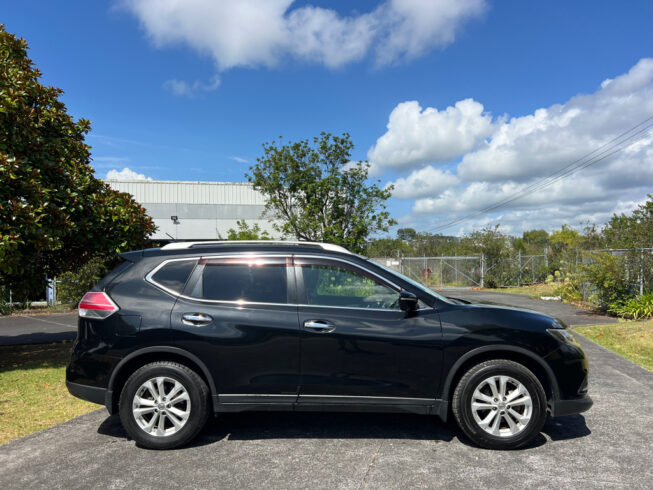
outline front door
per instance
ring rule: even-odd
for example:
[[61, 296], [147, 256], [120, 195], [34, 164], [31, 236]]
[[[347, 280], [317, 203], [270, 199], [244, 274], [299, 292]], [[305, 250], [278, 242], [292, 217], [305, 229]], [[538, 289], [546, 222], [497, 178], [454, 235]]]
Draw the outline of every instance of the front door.
[[438, 388], [442, 358], [440, 321], [437, 312], [431, 308], [423, 308], [410, 315], [399, 309], [399, 287], [388, 280], [365, 268], [348, 261], [323, 258], [295, 256], [295, 263], [299, 300], [299, 321], [301, 329], [301, 382], [299, 403], [360, 403], [372, 397], [396, 398], [407, 399], [434, 399]]
[[172, 311], [175, 341], [179, 346], [200, 358], [208, 367], [214, 379], [221, 403], [246, 403], [269, 402], [292, 403], [296, 401], [299, 382], [299, 331], [294, 280], [290, 257], [276, 256], [224, 256], [202, 258]]

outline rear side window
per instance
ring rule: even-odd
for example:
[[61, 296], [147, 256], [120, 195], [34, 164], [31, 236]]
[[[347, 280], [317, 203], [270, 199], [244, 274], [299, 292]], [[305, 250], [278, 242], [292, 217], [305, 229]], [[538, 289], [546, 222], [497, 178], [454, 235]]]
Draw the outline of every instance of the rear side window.
[[269, 303], [287, 303], [287, 275], [285, 263], [274, 263], [244, 262], [240, 261], [235, 263], [207, 263], [203, 272], [201, 292], [197, 295], [204, 299], [212, 300]]
[[181, 294], [188, 279], [196, 263], [196, 259], [190, 259], [188, 260], [181, 260], [168, 262], [155, 273], [152, 277], [152, 281], [165, 288], [175, 292], [176, 293]]

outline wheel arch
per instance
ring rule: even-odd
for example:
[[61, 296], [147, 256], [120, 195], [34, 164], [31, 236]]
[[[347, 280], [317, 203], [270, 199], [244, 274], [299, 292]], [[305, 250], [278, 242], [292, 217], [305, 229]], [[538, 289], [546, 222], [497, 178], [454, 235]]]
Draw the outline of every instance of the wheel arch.
[[125, 383], [131, 374], [139, 368], [151, 362], [162, 361], [178, 362], [194, 370], [207, 384], [210, 391], [213, 411], [215, 411], [218, 395], [212, 375], [204, 363], [195, 355], [181, 348], [169, 346], [152, 346], [136, 350], [125, 357], [117, 364], [110, 377], [105, 398], [105, 405], [110, 414], [117, 413], [120, 394]]
[[456, 361], [448, 372], [442, 387], [440, 399], [450, 401], [454, 390], [459, 381], [467, 370], [478, 363], [493, 359], [505, 359], [520, 363], [532, 371], [542, 384], [548, 399], [559, 400], [559, 391], [556, 379], [552, 370], [544, 360], [532, 351], [516, 346], [499, 344], [479, 347], [467, 352]]

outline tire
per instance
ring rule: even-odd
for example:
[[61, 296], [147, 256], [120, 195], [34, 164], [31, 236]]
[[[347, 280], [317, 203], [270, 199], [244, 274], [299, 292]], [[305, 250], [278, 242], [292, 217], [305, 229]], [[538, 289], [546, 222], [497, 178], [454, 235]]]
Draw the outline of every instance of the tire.
[[122, 425], [137, 445], [152, 449], [170, 449], [184, 445], [194, 439], [204, 426], [208, 418], [210, 394], [206, 383], [196, 372], [184, 365], [168, 361], [150, 363], [136, 370], [128, 379], [121, 392], [119, 404], [119, 412]]
[[459, 427], [473, 442], [482, 447], [490, 449], [516, 449], [530, 442], [539, 434], [546, 419], [546, 395], [538, 378], [526, 367], [516, 362], [498, 359], [486, 361], [474, 366], [466, 372], [460, 380], [453, 395], [452, 410]]

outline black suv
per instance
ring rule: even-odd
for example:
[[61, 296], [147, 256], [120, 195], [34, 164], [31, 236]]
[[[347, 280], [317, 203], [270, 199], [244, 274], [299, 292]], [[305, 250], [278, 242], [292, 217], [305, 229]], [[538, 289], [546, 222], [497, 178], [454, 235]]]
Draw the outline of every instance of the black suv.
[[67, 387], [74, 396], [105, 405], [111, 414], [118, 412], [125, 430], [141, 446], [164, 449], [183, 445], [198, 435], [210, 413], [258, 410], [403, 412], [438, 416], [445, 421], [451, 411], [464, 433], [478, 445], [490, 448], [514, 448], [526, 444], [540, 432], [548, 413], [556, 417], [585, 411], [593, 404], [587, 393], [588, 360], [572, 335], [559, 320], [530, 311], [474, 304], [447, 298], [396, 272], [335, 245], [303, 242], [186, 242], [122, 254], [124, 261], [85, 295], [79, 306], [79, 330], [67, 371]]

